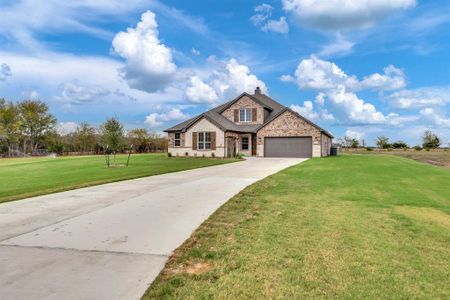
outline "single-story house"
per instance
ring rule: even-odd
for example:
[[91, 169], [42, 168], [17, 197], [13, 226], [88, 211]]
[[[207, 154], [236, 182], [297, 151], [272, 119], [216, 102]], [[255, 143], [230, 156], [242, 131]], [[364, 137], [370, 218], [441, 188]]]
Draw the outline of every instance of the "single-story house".
[[272, 157], [321, 157], [330, 155], [333, 135], [299, 114], [279, 103], [261, 92], [259, 86], [253, 94], [244, 93], [232, 100], [166, 130], [169, 139], [168, 152], [175, 156], [202, 156], [229, 157], [241, 153], [247, 156]]

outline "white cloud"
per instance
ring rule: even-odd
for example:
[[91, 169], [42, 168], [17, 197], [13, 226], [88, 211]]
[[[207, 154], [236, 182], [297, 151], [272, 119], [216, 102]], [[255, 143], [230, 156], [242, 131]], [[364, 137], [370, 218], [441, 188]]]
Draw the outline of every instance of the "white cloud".
[[280, 81], [285, 82], [295, 82], [295, 78], [293, 76], [289, 75], [283, 75], [279, 77]]
[[255, 14], [250, 19], [254, 26], [260, 27], [263, 32], [271, 31], [285, 34], [289, 32], [289, 26], [286, 20], [286, 17], [283, 16], [278, 20], [269, 19], [272, 15], [273, 8], [271, 5], [263, 3], [263, 4], [256, 6], [254, 10]]
[[308, 119], [315, 121], [320, 121], [318, 120], [327, 121], [332, 121], [335, 119], [334, 116], [325, 109], [322, 108], [317, 111], [314, 108], [314, 104], [310, 101], [304, 101], [303, 106], [292, 104], [290, 107], [292, 110], [307, 118]]
[[388, 100], [394, 107], [402, 109], [415, 109], [420, 108], [440, 106], [444, 106], [450, 102], [450, 87], [425, 87], [427, 88], [422, 88], [410, 90], [403, 90], [393, 93], [387, 97]]
[[348, 30], [366, 28], [370, 27], [382, 19], [394, 12], [416, 6], [416, 0], [331, 0], [327, 1], [319, 0], [282, 0], [284, 10], [293, 14], [300, 22], [309, 27], [321, 30]]
[[384, 68], [384, 74], [376, 73], [366, 77], [362, 80], [361, 85], [361, 89], [372, 89], [377, 91], [381, 91], [398, 90], [405, 87], [406, 85], [405, 75], [403, 71], [397, 68], [392, 65], [387, 66], [389, 67]]
[[348, 54], [352, 51], [355, 44], [356, 43], [352, 42], [345, 38], [345, 36], [337, 32], [336, 36], [335, 41], [329, 44], [324, 46], [319, 53], [320, 56], [331, 57], [329, 56], [338, 55], [343, 55]]
[[220, 102], [231, 99], [235, 97], [243, 92], [254, 93], [256, 87], [260, 86], [262, 93], [267, 93], [267, 88], [265, 83], [258, 79], [256, 75], [252, 74], [248, 66], [241, 64], [234, 58], [224, 61], [217, 60], [213, 57], [209, 57], [207, 61], [208, 65], [203, 69], [193, 70], [196, 74], [190, 78], [186, 93], [186, 97], [190, 102], [197, 103], [207, 103]]
[[319, 117], [319, 115], [315, 112], [314, 111], [313, 103], [310, 101], [304, 101], [303, 106], [296, 105], [294, 104], [290, 106], [291, 109], [296, 112], [310, 120], [317, 120]]
[[195, 103], [214, 103], [219, 99], [215, 91], [212, 87], [205, 83], [197, 76], [190, 77], [190, 84], [186, 90], [186, 97], [190, 102]]
[[7, 78], [8, 77], [12, 76], [11, 68], [8, 64], [4, 63], [3, 62], [0, 66], [0, 81], [5, 81]]
[[56, 125], [56, 130], [60, 135], [64, 135], [69, 134], [75, 132], [78, 126], [78, 124], [74, 122], [61, 122]]
[[299, 87], [303, 89], [312, 89], [317, 90], [330, 89], [334, 89], [339, 86], [343, 85], [349, 88], [353, 88], [357, 86], [358, 82], [357, 78], [353, 76], [349, 76], [334, 63], [320, 59], [315, 56], [311, 56], [309, 59], [305, 59], [300, 62], [295, 73], [296, 82]]
[[200, 51], [195, 48], [192, 48], [191, 51], [192, 54], [197, 56], [200, 55]]
[[439, 114], [432, 108], [426, 108], [422, 110], [419, 113], [427, 119], [433, 122], [434, 122], [435, 125], [442, 127], [450, 127], [450, 118], [443, 117], [443, 116]]
[[265, 32], [270, 31], [281, 33], [285, 34], [289, 32], [289, 26], [284, 16], [282, 16], [278, 21], [276, 20], [269, 20], [266, 24], [261, 27], [261, 30]]
[[365, 133], [362, 131], [360, 131], [352, 129], [348, 129], [347, 131], [346, 129], [345, 136], [347, 136], [353, 138], [359, 141], [360, 141], [365, 137]]
[[115, 52], [126, 60], [126, 65], [122, 70], [122, 75], [127, 81], [131, 87], [149, 92], [155, 92], [163, 89], [172, 82], [176, 71], [176, 66], [173, 61], [171, 49], [166, 46], [159, 40], [158, 33], [158, 25], [153, 12], [147, 11], [141, 15], [141, 21], [137, 24], [136, 28], [128, 28], [126, 32], [119, 32], [114, 38], [112, 43]]
[[87, 103], [101, 99], [111, 92], [99, 86], [82, 83], [77, 80], [73, 80], [73, 81], [65, 83], [62, 88], [62, 92], [58, 99], [66, 103], [73, 104], [80, 104]]
[[357, 95], [351, 92], [346, 91], [345, 87], [340, 87], [339, 89], [330, 91], [327, 93], [327, 97], [330, 101], [334, 109], [333, 112], [340, 113], [340, 122], [348, 124], [381, 124], [386, 122], [386, 118], [381, 112], [377, 111], [374, 105], [366, 102], [358, 97]]
[[182, 112], [183, 111], [179, 108], [173, 108], [168, 111], [169, 112], [159, 113], [152, 113], [147, 116], [146, 117], [144, 123], [148, 125], [150, 127], [155, 127], [155, 128], [163, 126], [166, 122], [174, 121], [178, 121], [185, 120], [189, 118], [189, 115]]

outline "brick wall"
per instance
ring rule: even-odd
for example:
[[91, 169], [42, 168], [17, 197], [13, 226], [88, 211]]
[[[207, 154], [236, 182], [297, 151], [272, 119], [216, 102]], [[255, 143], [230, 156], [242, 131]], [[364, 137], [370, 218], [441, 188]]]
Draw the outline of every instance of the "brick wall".
[[235, 124], [243, 124], [247, 125], [258, 124], [262, 124], [264, 121], [264, 108], [259, 104], [247, 96], [243, 96], [231, 106], [225, 110], [222, 114], [225, 117], [231, 121], [234, 122], [234, 110], [236, 109], [247, 108], [256, 108], [257, 114], [257, 118], [256, 122], [238, 122]]

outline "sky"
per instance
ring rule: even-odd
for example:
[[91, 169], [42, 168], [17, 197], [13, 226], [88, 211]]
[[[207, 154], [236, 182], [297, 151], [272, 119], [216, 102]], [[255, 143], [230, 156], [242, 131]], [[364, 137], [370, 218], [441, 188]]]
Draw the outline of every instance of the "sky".
[[118, 117], [128, 129], [143, 127], [158, 133], [171, 126], [246, 92], [252, 93], [257, 85], [270, 96], [333, 133], [336, 138], [348, 135], [373, 146], [376, 136], [385, 135], [393, 141], [402, 140], [412, 145], [419, 144], [424, 131], [428, 129], [438, 134], [445, 146], [450, 142], [450, 3], [446, 0], [301, 0], [245, 1], [105, 0], [0, 0], [0, 96], [12, 101], [36, 99], [46, 102], [59, 121], [58, 130], [62, 133], [73, 131], [81, 121], [99, 125], [112, 115]]

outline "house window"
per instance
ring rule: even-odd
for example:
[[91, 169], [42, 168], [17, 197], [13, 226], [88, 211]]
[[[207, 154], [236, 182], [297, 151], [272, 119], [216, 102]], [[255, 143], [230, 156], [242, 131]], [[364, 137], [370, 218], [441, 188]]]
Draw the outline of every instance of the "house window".
[[242, 122], [250, 122], [252, 118], [252, 109], [249, 108], [239, 109], [239, 121]]
[[242, 137], [241, 140], [241, 150], [249, 150], [249, 138], [247, 137]]
[[211, 133], [209, 132], [199, 132], [198, 135], [198, 149], [201, 150], [207, 150], [211, 149]]
[[178, 147], [181, 146], [181, 142], [180, 133], [176, 132], [175, 134], [174, 132], [174, 146]]

